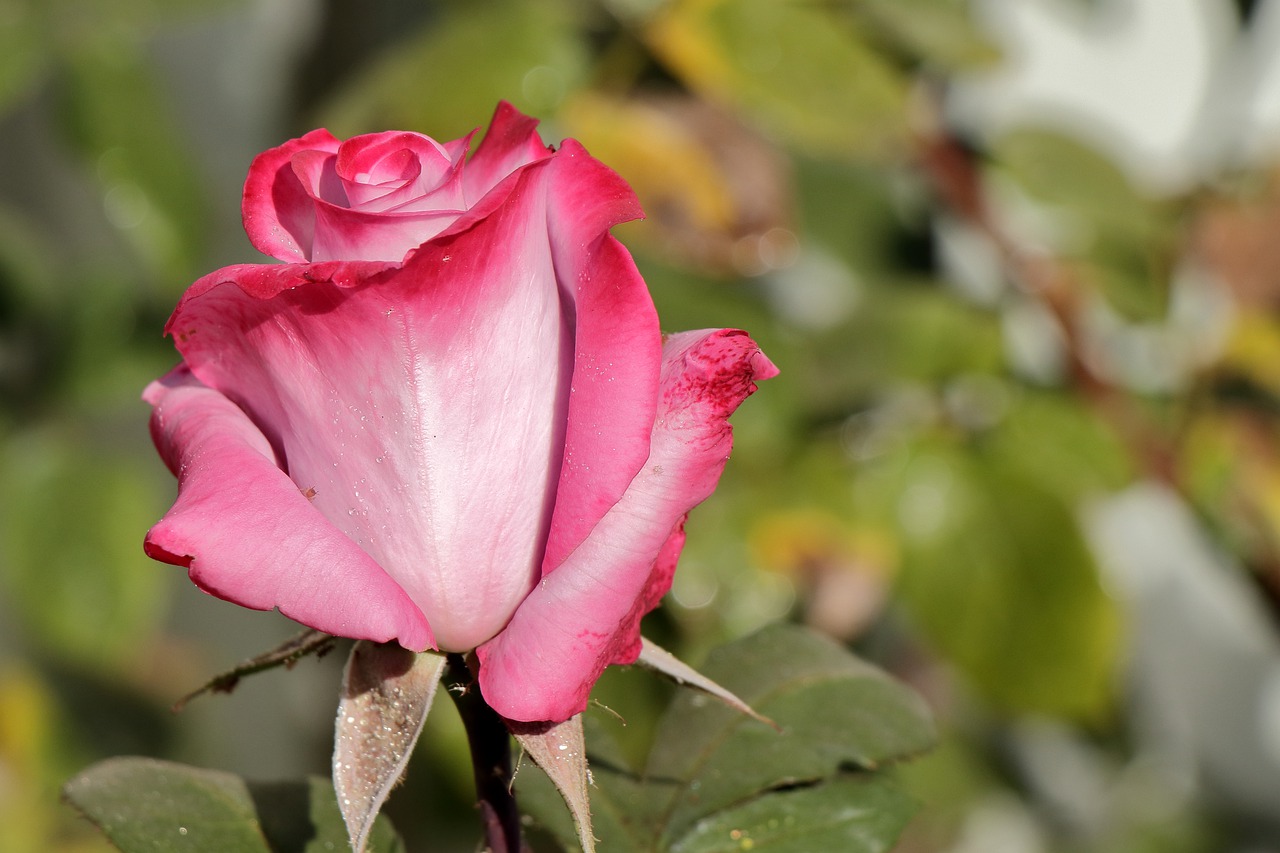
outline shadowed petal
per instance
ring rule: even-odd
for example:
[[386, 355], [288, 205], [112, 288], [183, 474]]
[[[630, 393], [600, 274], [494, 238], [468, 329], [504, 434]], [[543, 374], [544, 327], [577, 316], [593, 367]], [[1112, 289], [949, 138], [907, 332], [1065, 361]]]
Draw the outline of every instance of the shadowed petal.
[[591, 687], [608, 664], [634, 662], [640, 651], [638, 620], [666, 589], [683, 538], [678, 528], [685, 514], [713, 491], [733, 444], [727, 418], [756, 387], [755, 382], [776, 375], [776, 369], [746, 334], [733, 329], [675, 334], [665, 344], [658, 410], [648, 460], [624, 494], [577, 549], [527, 597], [503, 633], [479, 649], [481, 687], [489, 703], [502, 715], [515, 720], [564, 720], [584, 710]]

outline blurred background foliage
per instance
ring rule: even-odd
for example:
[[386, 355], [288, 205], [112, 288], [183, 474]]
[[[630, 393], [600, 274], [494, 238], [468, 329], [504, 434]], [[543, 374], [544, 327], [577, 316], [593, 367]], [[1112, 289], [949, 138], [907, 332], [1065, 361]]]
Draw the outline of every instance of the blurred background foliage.
[[[737, 415], [737, 451], [717, 495], [695, 513], [676, 588], [646, 631], [695, 663], [713, 646], [780, 618], [810, 623], [897, 674], [927, 697], [944, 730], [942, 747], [900, 772], [923, 809], [899, 846], [903, 851], [1280, 851], [1280, 28], [1278, 0], [226, 0], [0, 0], [0, 658], [0, 850], [103, 851], [106, 845], [58, 799], [59, 786], [92, 760], [127, 753], [173, 758], [266, 780], [327, 773], [339, 655], [245, 682], [231, 697], [200, 700], [176, 717], [167, 706], [216, 671], [291, 634], [288, 620], [215, 602], [140, 553], [141, 534], [166, 510], [175, 486], [150, 447], [139, 390], [176, 360], [160, 329], [183, 287], [211, 268], [255, 258], [238, 225], [239, 190], [252, 155], [321, 124], [340, 135], [403, 127], [449, 140], [483, 126], [500, 97], [541, 118], [546, 139], [576, 138], [635, 185], [649, 219], [622, 227], [669, 330], [734, 325], [749, 329], [784, 372]], [[471, 850], [476, 834], [465, 746], [450, 709], [437, 711], [391, 814], [413, 849]], [[639, 753], [670, 691], [639, 672], [608, 674], [597, 697], [628, 719], [619, 746]]]

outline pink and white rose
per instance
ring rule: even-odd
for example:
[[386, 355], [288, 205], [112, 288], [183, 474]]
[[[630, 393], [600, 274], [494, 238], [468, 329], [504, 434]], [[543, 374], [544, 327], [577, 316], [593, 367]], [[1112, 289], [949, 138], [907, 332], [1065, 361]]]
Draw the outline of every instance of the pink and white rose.
[[502, 103], [474, 157], [466, 158], [470, 138], [441, 144], [421, 135], [391, 131], [339, 141], [322, 129], [263, 153], [252, 164], [244, 192], [243, 222], [254, 246], [285, 263], [235, 265], [203, 277], [186, 291], [167, 325], [184, 362], [145, 390], [155, 443], [179, 482], [177, 502], [145, 538], [149, 556], [184, 567], [203, 590], [250, 608], [274, 609], [331, 635], [398, 643], [411, 650], [477, 651], [484, 698], [502, 715], [513, 720], [563, 720], [584, 709], [590, 688], [606, 666], [637, 659], [640, 621], [668, 589], [683, 542], [685, 515], [712, 492], [731, 449], [730, 414], [775, 368], [746, 334], [733, 329], [661, 336], [650, 296], [630, 256], [607, 230], [642, 213], [629, 186], [570, 139], [553, 151], [537, 135], [536, 122]]

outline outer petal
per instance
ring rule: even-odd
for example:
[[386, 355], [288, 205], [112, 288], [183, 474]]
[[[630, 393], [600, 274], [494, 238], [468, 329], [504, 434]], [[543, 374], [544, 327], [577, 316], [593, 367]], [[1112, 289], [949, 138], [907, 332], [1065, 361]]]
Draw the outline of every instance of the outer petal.
[[286, 262], [301, 262], [309, 259], [314, 231], [314, 204], [293, 171], [291, 163], [293, 155], [301, 151], [314, 150], [336, 153], [341, 143], [325, 129], [319, 129], [258, 155], [251, 164], [242, 199], [242, 216], [245, 229], [252, 244], [261, 252]]
[[554, 571], [621, 496], [648, 456], [650, 435], [655, 416], [662, 351], [658, 319], [648, 290], [627, 250], [605, 231], [616, 223], [641, 217], [641, 210], [632, 190], [617, 174], [589, 156], [577, 142], [568, 139], [547, 168], [551, 178], [548, 209], [557, 277], [571, 292], [577, 319], [574, 368], [563, 463], [558, 483], [556, 505], [543, 565], [543, 574]]
[[665, 344], [660, 398], [649, 458], [626, 492], [577, 549], [529, 595], [503, 633], [479, 649], [481, 687], [488, 702], [503, 716], [518, 720], [564, 720], [584, 710], [591, 687], [607, 665], [634, 661], [639, 652], [638, 620], [666, 588], [683, 538], [679, 528], [685, 514], [713, 491], [733, 443], [727, 417], [756, 388], [755, 382], [778, 372], [745, 333], [730, 330], [675, 334]]
[[158, 449], [179, 478], [179, 496], [171, 510], [149, 531], [144, 548], [153, 558], [188, 568], [191, 579], [205, 591], [247, 607], [266, 610], [278, 606], [286, 616], [327, 633], [382, 642], [394, 639], [409, 648], [421, 651], [434, 643], [421, 611], [379, 565], [321, 515], [297, 486], [277, 467], [270, 444], [240, 409], [215, 390], [205, 387], [182, 365], [146, 389], [145, 399], [155, 407], [151, 430]]
[[193, 373], [247, 411], [280, 453], [295, 484], [317, 490], [313, 505], [380, 563], [425, 612], [441, 649], [468, 650], [498, 633], [538, 578], [560, 464], [573, 363], [572, 308], [564, 303], [547, 230], [545, 167], [524, 169], [500, 210], [466, 230], [423, 245], [403, 267], [333, 263], [293, 267], [231, 268], [196, 284], [171, 319], [171, 330]]

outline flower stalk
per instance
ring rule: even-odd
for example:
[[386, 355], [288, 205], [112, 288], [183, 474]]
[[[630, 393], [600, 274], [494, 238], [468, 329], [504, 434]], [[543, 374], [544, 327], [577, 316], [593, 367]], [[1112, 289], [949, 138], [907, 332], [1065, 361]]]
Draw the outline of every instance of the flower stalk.
[[450, 654], [447, 661], [444, 682], [464, 724], [471, 753], [478, 805], [483, 819], [487, 849], [492, 853], [521, 853], [520, 816], [512, 787], [513, 765], [510, 734], [504, 719], [486, 703], [474, 675], [465, 658], [459, 654]]

